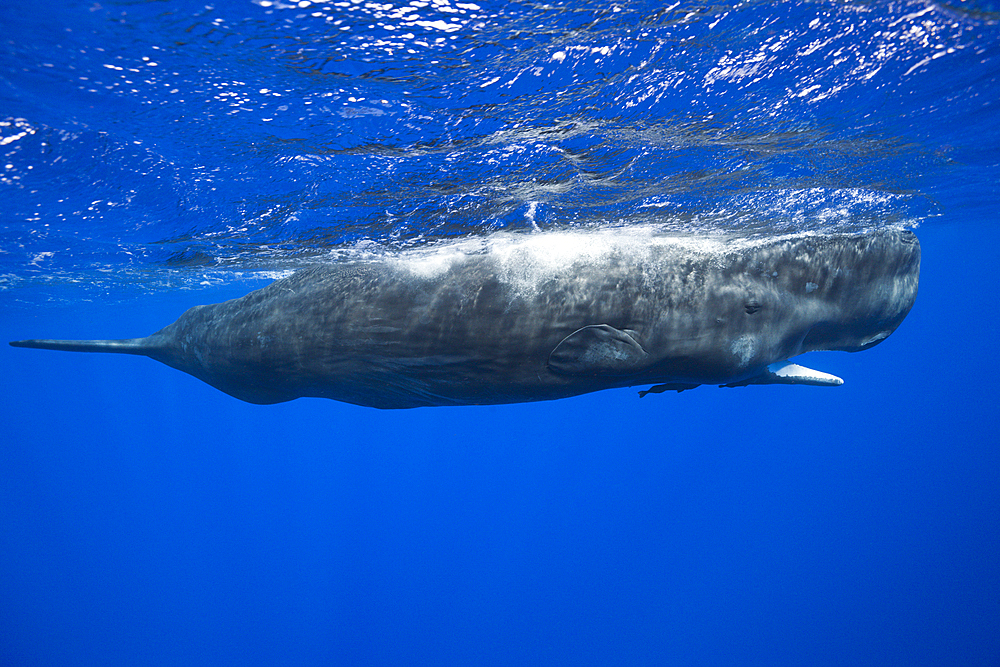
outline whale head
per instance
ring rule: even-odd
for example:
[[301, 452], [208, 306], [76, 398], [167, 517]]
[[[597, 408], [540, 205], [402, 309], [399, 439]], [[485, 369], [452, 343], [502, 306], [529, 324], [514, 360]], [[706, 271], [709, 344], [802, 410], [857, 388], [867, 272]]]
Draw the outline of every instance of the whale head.
[[788, 290], [802, 295], [803, 311], [807, 318], [793, 335], [801, 337], [801, 352], [817, 350], [858, 351], [869, 349], [887, 338], [902, 322], [914, 304], [917, 295], [920, 261], [920, 244], [912, 232], [904, 230], [887, 230], [880, 233], [850, 237], [825, 239], [813, 249], [808, 244], [799, 250], [804, 256], [816, 252], [816, 260], [799, 264], [794, 271], [790, 271]]

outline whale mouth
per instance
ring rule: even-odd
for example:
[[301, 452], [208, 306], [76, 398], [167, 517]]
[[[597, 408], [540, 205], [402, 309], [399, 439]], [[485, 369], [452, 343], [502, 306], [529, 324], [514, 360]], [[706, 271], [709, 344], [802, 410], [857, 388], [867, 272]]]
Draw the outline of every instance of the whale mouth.
[[818, 322], [808, 329], [802, 339], [800, 345], [802, 352], [823, 350], [840, 349], [832, 343], [837, 339], [836, 325], [831, 322]]
[[882, 331], [864, 340], [860, 344], [860, 350], [866, 350], [884, 340], [893, 332], [889, 331]]
[[866, 350], [878, 344], [890, 336], [896, 327], [879, 330], [873, 334], [862, 337], [866, 332], [850, 333], [842, 326], [832, 322], [821, 322], [810, 328], [802, 339], [800, 346], [801, 352], [826, 350], [830, 351], [841, 351], [854, 352]]

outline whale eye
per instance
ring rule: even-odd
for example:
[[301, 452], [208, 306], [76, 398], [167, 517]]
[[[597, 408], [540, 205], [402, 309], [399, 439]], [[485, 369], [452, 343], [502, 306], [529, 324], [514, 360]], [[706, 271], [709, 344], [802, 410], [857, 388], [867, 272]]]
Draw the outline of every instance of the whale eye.
[[761, 309], [761, 305], [755, 300], [750, 300], [745, 306], [745, 310], [747, 314], [753, 314]]

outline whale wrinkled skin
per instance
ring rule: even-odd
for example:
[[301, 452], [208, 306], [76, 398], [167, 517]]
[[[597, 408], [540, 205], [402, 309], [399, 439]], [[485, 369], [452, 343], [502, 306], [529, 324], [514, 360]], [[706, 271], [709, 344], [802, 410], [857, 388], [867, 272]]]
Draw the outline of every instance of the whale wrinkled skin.
[[315, 396], [380, 408], [509, 403], [555, 399], [616, 387], [655, 385], [643, 393], [690, 389], [702, 384], [733, 386], [770, 383], [838, 385], [841, 379], [787, 362], [791, 357], [814, 350], [862, 351], [884, 340], [904, 319], [916, 299], [921, 249], [912, 231], [884, 229], [858, 234], [801, 234], [763, 240], [681, 237], [608, 230], [505, 235], [377, 258], [329, 263], [307, 268], [238, 299], [188, 309], [176, 322], [145, 338], [90, 341], [30, 340], [11, 342], [11, 346], [145, 355], [190, 374], [239, 399], [261, 405]]

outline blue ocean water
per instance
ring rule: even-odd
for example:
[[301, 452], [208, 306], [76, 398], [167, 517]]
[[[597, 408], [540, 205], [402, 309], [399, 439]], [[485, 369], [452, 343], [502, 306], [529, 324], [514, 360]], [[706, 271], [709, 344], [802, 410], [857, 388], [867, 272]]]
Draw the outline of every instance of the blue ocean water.
[[4, 372], [0, 463], [0, 665], [570, 664], [575, 665], [1000, 665], [1000, 471], [996, 277], [1000, 231], [1000, 6], [992, 2], [778, 3], [497, 3], [448, 0], [300, 2], [41, 2], [0, 8], [0, 333], [6, 338], [118, 338], [154, 332], [192, 305], [233, 298], [307, 263], [419, 247], [492, 232], [654, 225], [683, 234], [772, 233], [913, 226], [924, 247], [920, 294], [910, 316], [888, 340], [863, 354], [812, 353], [802, 362], [846, 378], [841, 388], [767, 386], [638, 397], [632, 389], [551, 402], [507, 406], [380, 411], [310, 398], [268, 407], [245, 404], [149, 359], [0, 348]]

